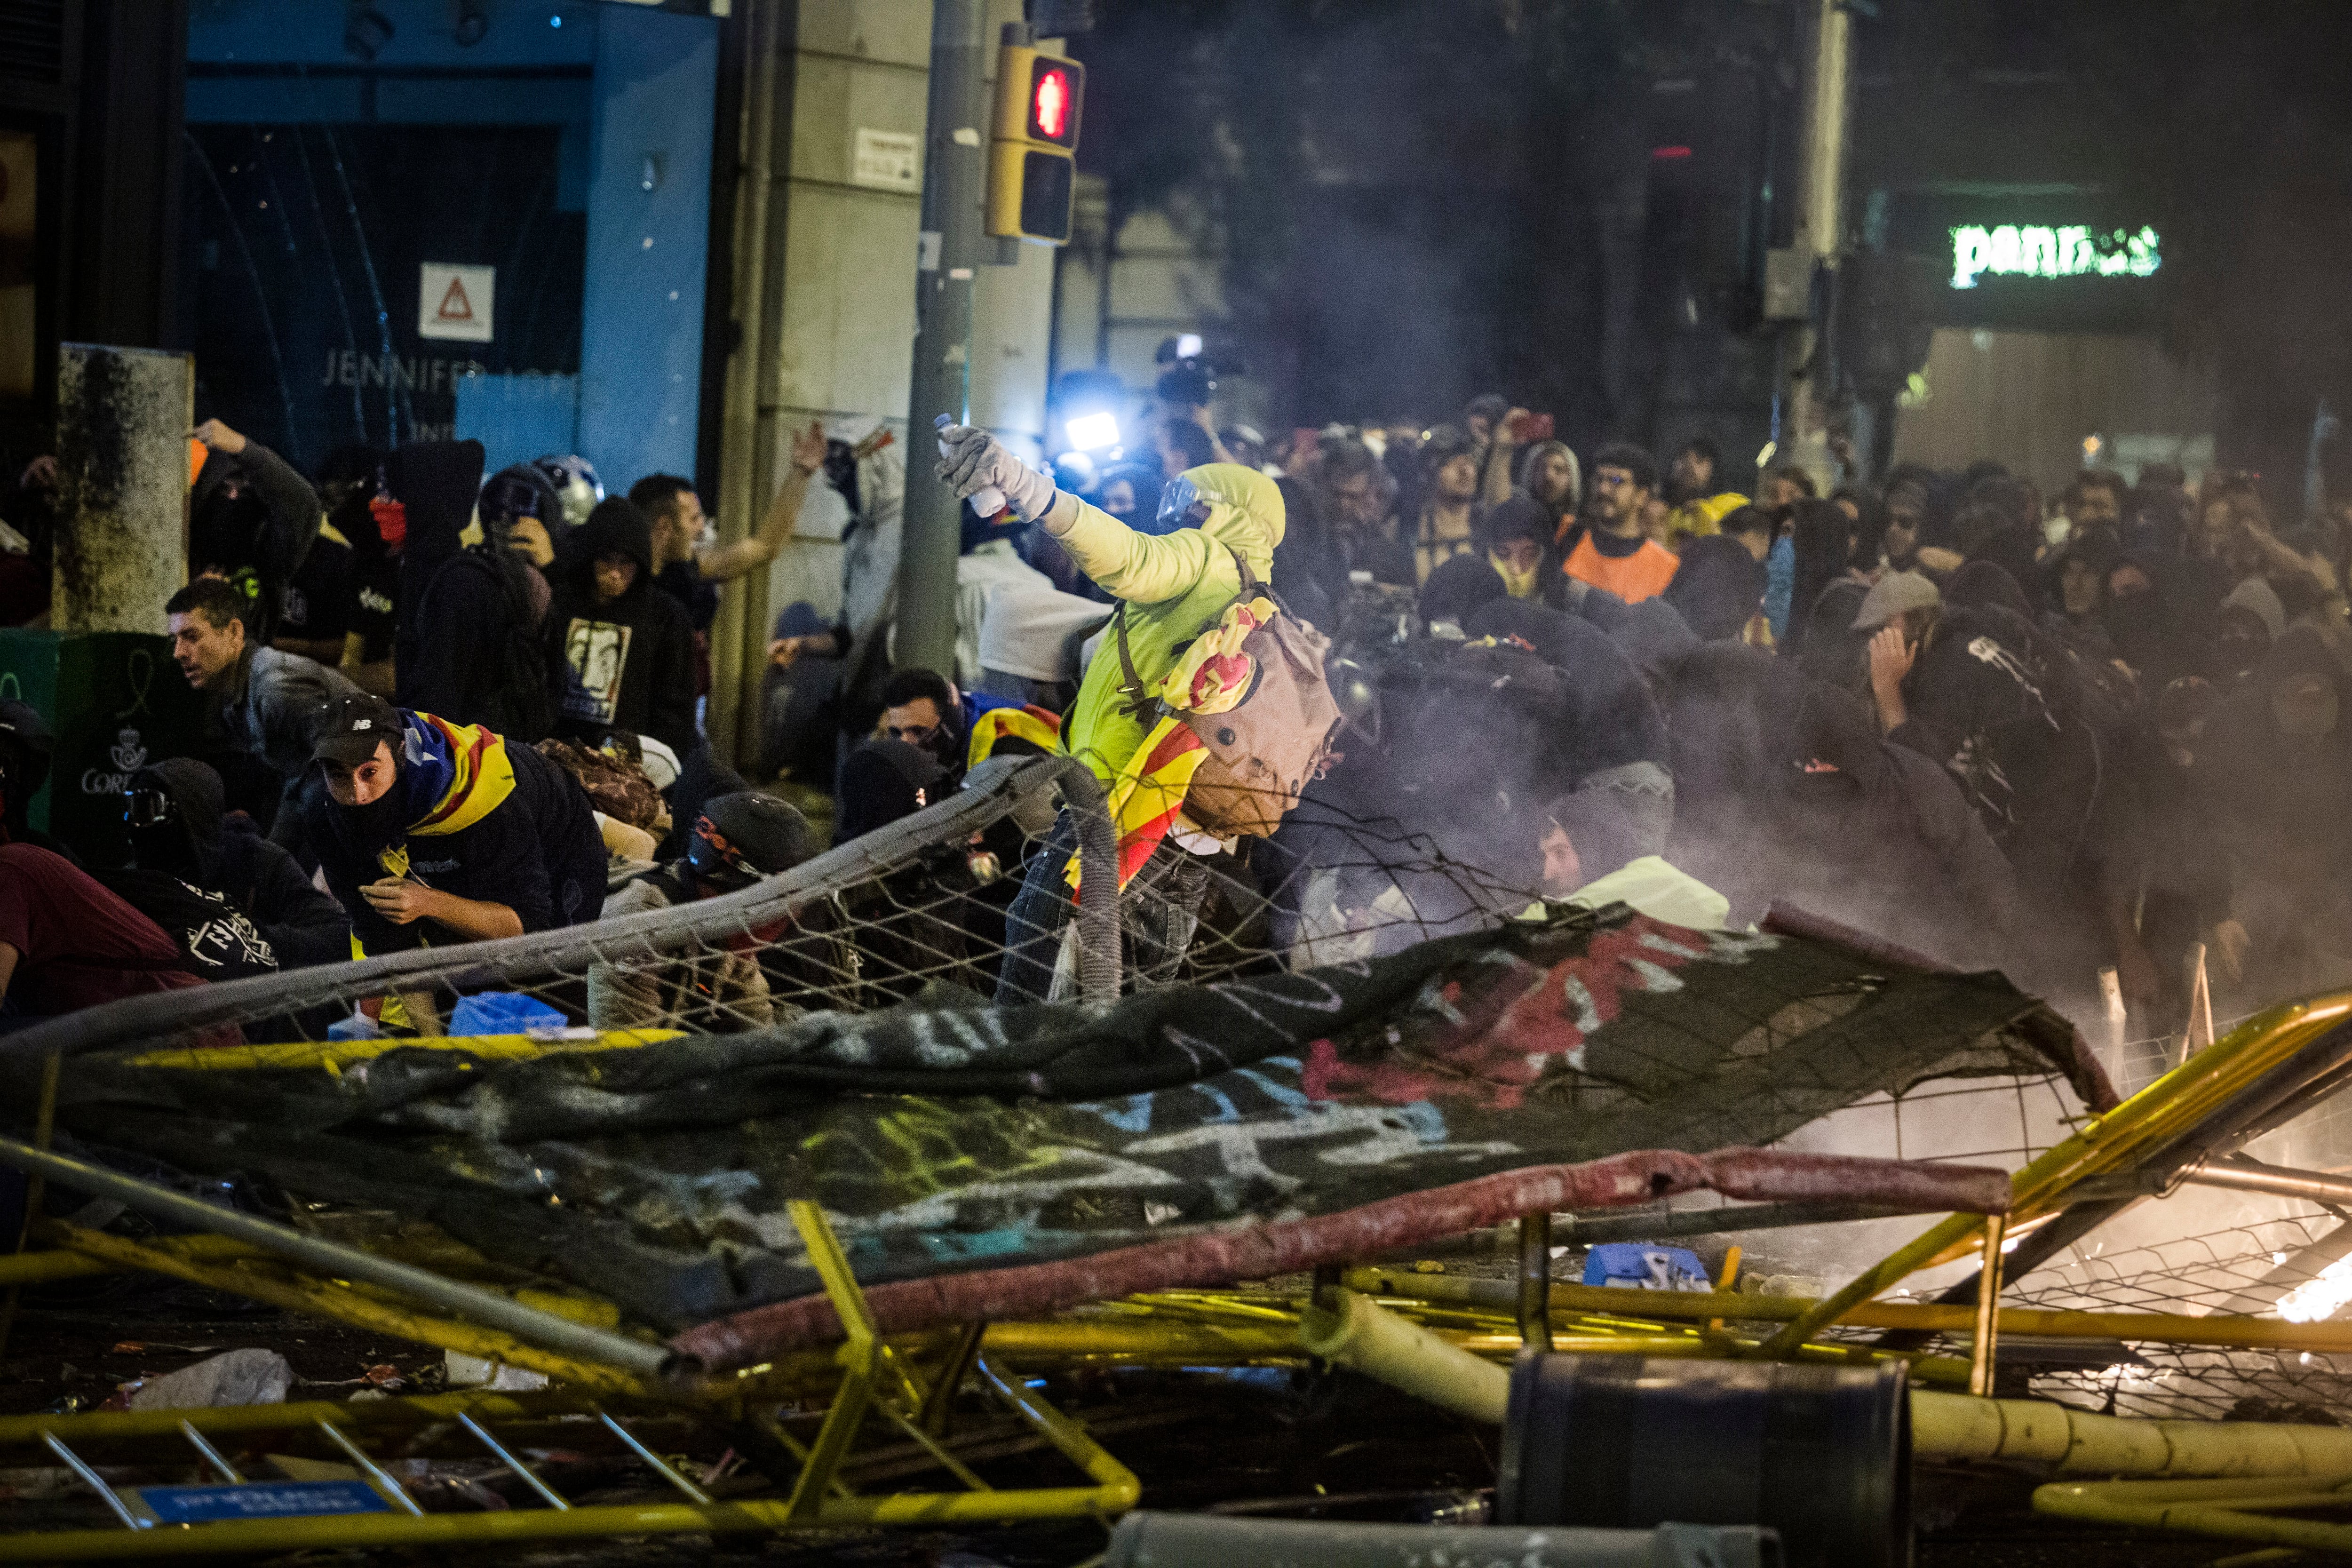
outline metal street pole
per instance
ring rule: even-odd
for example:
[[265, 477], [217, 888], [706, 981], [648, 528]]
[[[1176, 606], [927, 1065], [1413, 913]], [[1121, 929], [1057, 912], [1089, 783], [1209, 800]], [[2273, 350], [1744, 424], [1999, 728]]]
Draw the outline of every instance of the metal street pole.
[[958, 424], [968, 422], [973, 280], [986, 244], [982, 221], [988, 136], [983, 74], [985, 19], [983, 0], [934, 0], [918, 292], [918, 329], [913, 354], [897, 616], [896, 663], [952, 677], [956, 624], [956, 574], [960, 536], [958, 500], [932, 472], [937, 450], [932, 420], [943, 412]]
[[[1816, 271], [1834, 268], [1843, 244], [1843, 200], [1851, 89], [1851, 17], [1844, 0], [1814, 0], [1814, 15], [1805, 38], [1811, 47], [1805, 81], [1801, 181], [1792, 248], [1811, 258]], [[1825, 383], [1829, 357], [1819, 321], [1796, 330], [1780, 461], [1799, 463], [1824, 479], [1832, 477], [1826, 442], [1835, 388]]]

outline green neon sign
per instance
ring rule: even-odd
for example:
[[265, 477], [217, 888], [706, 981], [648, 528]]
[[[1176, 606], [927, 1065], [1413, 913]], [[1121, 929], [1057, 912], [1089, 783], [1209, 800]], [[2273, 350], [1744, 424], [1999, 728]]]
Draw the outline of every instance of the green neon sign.
[[2044, 278], [2150, 276], [2160, 268], [2159, 237], [2152, 227], [2100, 231], [2085, 226], [2053, 226], [2003, 225], [1995, 226], [1959, 226], [1949, 228], [1953, 260], [1952, 289], [1971, 289], [1984, 275]]

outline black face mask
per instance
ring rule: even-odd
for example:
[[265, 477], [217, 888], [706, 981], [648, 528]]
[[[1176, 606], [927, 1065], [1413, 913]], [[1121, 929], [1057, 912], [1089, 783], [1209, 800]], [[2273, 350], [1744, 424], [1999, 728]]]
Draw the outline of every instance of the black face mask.
[[707, 816], [699, 819], [689, 838], [686, 858], [689, 869], [697, 879], [719, 891], [735, 891], [759, 882], [762, 873], [730, 845], [726, 845]]
[[233, 499], [215, 495], [191, 522], [189, 556], [192, 571], [204, 565], [228, 569], [248, 563], [252, 556], [255, 540], [267, 521], [267, 509], [258, 495], [248, 487]]
[[383, 795], [363, 805], [334, 805], [353, 841], [370, 846], [386, 846], [403, 837], [411, 818], [405, 802], [405, 774], [403, 771]]

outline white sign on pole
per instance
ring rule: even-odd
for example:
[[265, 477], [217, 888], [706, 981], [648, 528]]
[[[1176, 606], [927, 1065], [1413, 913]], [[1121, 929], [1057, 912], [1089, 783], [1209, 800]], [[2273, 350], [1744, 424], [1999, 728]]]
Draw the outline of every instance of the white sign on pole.
[[421, 264], [418, 333], [423, 338], [481, 342], [492, 342], [495, 268], [426, 262]]
[[889, 132], [866, 127], [856, 128], [851, 178], [853, 184], [877, 188], [914, 193], [920, 192], [920, 139], [916, 133]]

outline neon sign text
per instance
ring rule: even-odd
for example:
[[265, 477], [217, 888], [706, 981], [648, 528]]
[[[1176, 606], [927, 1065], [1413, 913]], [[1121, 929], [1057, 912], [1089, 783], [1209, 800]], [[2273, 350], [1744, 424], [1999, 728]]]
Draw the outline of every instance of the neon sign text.
[[2104, 277], [2148, 277], [2160, 267], [2159, 237], [2152, 227], [2101, 232], [2085, 226], [2056, 226], [2003, 225], [1999, 226], [1966, 226], [1950, 227], [1953, 261], [1952, 288], [1973, 289], [1982, 275], [2058, 278], [2095, 275]]

